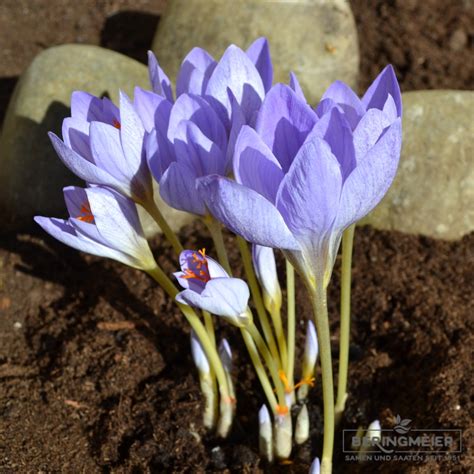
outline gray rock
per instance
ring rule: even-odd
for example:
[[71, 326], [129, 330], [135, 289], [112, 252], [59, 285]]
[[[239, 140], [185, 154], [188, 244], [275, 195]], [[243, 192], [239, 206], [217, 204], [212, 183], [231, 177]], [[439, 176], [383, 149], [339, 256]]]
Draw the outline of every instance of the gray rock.
[[[2, 219], [2, 230], [17, 230], [31, 225], [33, 216], [37, 214], [59, 216], [66, 214], [61, 190], [65, 185], [82, 184], [64, 166], [56, 155], [47, 135], [48, 130], [60, 134], [62, 119], [69, 115], [70, 97], [73, 90], [84, 90], [96, 95], [108, 94], [113, 101], [118, 102], [118, 91], [122, 89], [131, 96], [135, 85], [149, 89], [147, 67], [122, 55], [99, 47], [82, 45], [64, 45], [45, 50], [35, 58], [17, 85], [8, 108], [0, 141], [0, 215]], [[176, 230], [190, 217], [173, 210], [163, 204], [165, 213]], [[146, 231], [150, 234], [156, 230], [154, 225], [146, 221]]]
[[445, 239], [457, 239], [474, 230], [474, 91], [420, 91], [404, 93], [403, 138], [402, 156], [398, 173], [393, 185], [381, 203], [363, 222], [382, 229], [394, 229], [404, 232]]
[[229, 44], [234, 43], [245, 49], [259, 36], [266, 36], [269, 40], [275, 71], [275, 81], [287, 83], [290, 71], [295, 72], [310, 103], [316, 103], [326, 88], [337, 78], [354, 87], [357, 79], [359, 60], [357, 34], [354, 19], [348, 3], [344, 0], [238, 0], [174, 0], [169, 3], [164, 16], [161, 20], [152, 47], [161, 65], [173, 80], [185, 55], [196, 45], [209, 51], [214, 57], [219, 58]]

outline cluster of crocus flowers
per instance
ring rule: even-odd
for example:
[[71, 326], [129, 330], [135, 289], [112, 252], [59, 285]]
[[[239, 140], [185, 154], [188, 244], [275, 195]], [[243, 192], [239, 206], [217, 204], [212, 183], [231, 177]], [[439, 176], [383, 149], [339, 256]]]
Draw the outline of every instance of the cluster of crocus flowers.
[[[191, 348], [205, 402], [204, 425], [226, 437], [236, 411], [231, 347], [225, 338], [218, 345], [213, 317], [219, 317], [239, 329], [267, 401], [255, 416], [259, 429], [260, 453], [269, 461], [290, 457], [293, 443], [304, 443], [309, 435], [308, 392], [316, 382], [315, 367], [320, 356], [324, 410], [324, 433], [321, 463], [316, 459], [311, 472], [331, 472], [335, 419], [332, 367], [326, 293], [341, 240], [343, 244], [343, 301], [341, 305], [341, 355], [336, 416], [342, 413], [346, 394], [350, 272], [350, 256], [354, 224], [376, 206], [391, 185], [397, 169], [401, 144], [401, 95], [392, 67], [385, 68], [361, 99], [346, 85], [338, 81], [331, 85], [315, 108], [308, 104], [294, 74], [290, 75], [289, 84], [273, 84], [273, 69], [267, 41], [260, 37], [245, 51], [231, 44], [218, 62], [201, 48], [194, 48], [183, 61], [173, 92], [172, 84], [153, 54], [148, 55], [151, 90], [136, 88], [133, 101], [121, 93], [119, 108], [105, 98], [96, 98], [82, 91], [72, 94], [71, 117], [64, 120], [62, 139], [51, 134], [52, 143], [63, 162], [86, 183], [86, 188], [64, 188], [65, 201], [70, 216], [67, 220], [39, 217], [35, 220], [53, 237], [80, 250], [114, 259], [150, 274], [177, 303], [191, 327]], [[207, 225], [213, 239], [216, 261], [203, 250], [184, 250], [156, 204], [154, 180], [164, 201], [174, 208], [194, 214]], [[171, 277], [160, 268], [149, 249], [135, 206], [142, 206], [155, 220], [176, 251], [180, 269]], [[313, 307], [315, 324], [308, 320], [303, 361], [295, 365], [296, 341], [295, 270], [305, 285]], [[235, 234], [245, 273], [245, 280], [233, 277], [222, 235], [222, 225]], [[283, 300], [274, 252], [281, 251], [286, 261], [286, 309]]]

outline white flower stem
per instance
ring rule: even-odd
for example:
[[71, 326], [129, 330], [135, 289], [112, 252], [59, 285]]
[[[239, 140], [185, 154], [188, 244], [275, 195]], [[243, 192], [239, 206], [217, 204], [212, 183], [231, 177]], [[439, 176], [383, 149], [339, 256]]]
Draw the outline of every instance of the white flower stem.
[[261, 293], [253, 267], [252, 260], [246, 241], [237, 235], [237, 242], [241, 255], [247, 280], [255, 305], [264, 336], [268, 344], [273, 358], [277, 363], [280, 368], [282, 368], [281, 360], [274, 336], [263, 302]]
[[152, 217], [160, 228], [167, 239], [173, 247], [174, 251], [178, 254], [184, 249], [178, 238], [176, 234], [171, 228], [161, 212], [153, 198], [150, 198], [149, 201], [142, 204], [146, 210]]
[[295, 304], [295, 272], [293, 267], [290, 262], [286, 259], [286, 272], [287, 294], [287, 364], [286, 373], [289, 383], [293, 385], [294, 377], [295, 340], [295, 329], [296, 325]]
[[351, 293], [351, 271], [354, 233], [355, 229], [355, 223], [344, 231], [342, 239], [342, 254], [341, 277], [340, 325], [340, 343], [339, 366], [337, 395], [335, 408], [336, 424], [338, 424], [343, 414], [347, 397], [347, 387], [349, 356], [350, 327]]
[[330, 474], [332, 470], [332, 459], [333, 451], [335, 422], [334, 417], [334, 397], [333, 378], [329, 323], [327, 303], [327, 292], [321, 281], [314, 285], [308, 284], [309, 292], [314, 314], [319, 346], [322, 375], [322, 385], [324, 412], [323, 450], [322, 454], [321, 471], [322, 474]]

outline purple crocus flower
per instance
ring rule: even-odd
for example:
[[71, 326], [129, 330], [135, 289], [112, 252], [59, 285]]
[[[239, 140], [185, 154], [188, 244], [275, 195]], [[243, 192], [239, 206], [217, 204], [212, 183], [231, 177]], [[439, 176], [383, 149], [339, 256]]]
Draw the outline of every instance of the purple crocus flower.
[[207, 214], [203, 200], [196, 191], [195, 183], [199, 177], [215, 174], [224, 176], [229, 174], [236, 137], [244, 124], [254, 125], [257, 113], [273, 79], [273, 71], [267, 40], [262, 37], [253, 43], [246, 52], [234, 45], [229, 46], [218, 63], [202, 48], [194, 48], [185, 58], [178, 75], [176, 88], [177, 98], [175, 102], [170, 81], [151, 52], [149, 56], [149, 69], [153, 92], [148, 92], [137, 89], [135, 93], [135, 107], [143, 121], [146, 131], [146, 152], [151, 172], [160, 184], [160, 194], [170, 206], [199, 215]]
[[74, 248], [95, 255], [111, 258], [132, 267], [147, 270], [155, 268], [156, 264], [145, 237], [137, 213], [136, 206], [132, 201], [113, 190], [99, 187], [84, 188], [74, 187], [67, 187], [63, 189], [66, 206], [70, 216], [67, 220], [55, 218], [36, 216], [35, 221], [48, 233], [61, 242]]
[[398, 86], [389, 79], [392, 69], [388, 68], [383, 71], [360, 102], [360, 117], [353, 118], [343, 106], [348, 100], [334, 97], [320, 117], [308, 105], [291, 87], [277, 83], [268, 93], [258, 114], [255, 130], [247, 126], [243, 127], [236, 142], [233, 167], [236, 182], [221, 176], [210, 176], [199, 179], [199, 191], [211, 213], [233, 231], [256, 244], [283, 249], [294, 265], [313, 285], [316, 280], [326, 286], [329, 280], [343, 230], [364, 216], [378, 204], [390, 186], [396, 173], [401, 149], [401, 101]]
[[176, 300], [180, 303], [196, 307], [222, 317], [238, 327], [244, 327], [249, 321], [247, 310], [249, 295], [249, 290], [246, 283], [241, 279], [229, 277], [226, 271], [214, 260], [206, 255], [204, 249], [199, 251], [185, 250], [180, 254], [180, 261], [181, 271], [174, 274], [181, 286], [186, 289], [176, 296]]
[[80, 178], [91, 184], [108, 186], [142, 204], [150, 203], [153, 196], [151, 176], [146, 161], [143, 144], [145, 130], [141, 120], [133, 105], [125, 94], [120, 93], [120, 111], [108, 98], [100, 99], [84, 92], [74, 92], [71, 101], [71, 116], [63, 121], [63, 141], [53, 133], [48, 134], [56, 151], [64, 164]]

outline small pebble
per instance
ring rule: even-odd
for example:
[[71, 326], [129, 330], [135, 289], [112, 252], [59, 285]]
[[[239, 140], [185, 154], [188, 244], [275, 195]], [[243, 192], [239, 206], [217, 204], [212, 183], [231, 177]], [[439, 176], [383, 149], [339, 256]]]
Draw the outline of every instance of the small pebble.
[[459, 28], [454, 31], [449, 40], [449, 46], [451, 50], [455, 51], [459, 51], [461, 50], [467, 45], [468, 39], [467, 35], [465, 31]]
[[18, 330], [22, 328], [22, 323], [18, 321], [13, 324], [14, 329]]

